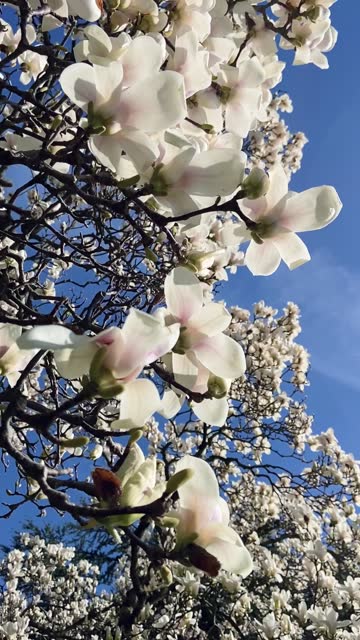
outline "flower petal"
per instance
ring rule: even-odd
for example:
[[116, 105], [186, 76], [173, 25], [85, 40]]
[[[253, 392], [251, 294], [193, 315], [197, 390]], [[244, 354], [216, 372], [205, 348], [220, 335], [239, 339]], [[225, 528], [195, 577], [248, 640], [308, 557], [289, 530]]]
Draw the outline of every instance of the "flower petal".
[[289, 232], [272, 238], [273, 243], [279, 252], [282, 259], [291, 270], [296, 268], [309, 261], [311, 257], [307, 248], [303, 241], [294, 233]]
[[193, 329], [207, 336], [213, 336], [227, 329], [231, 321], [231, 316], [223, 304], [219, 303], [211, 302], [202, 307], [198, 313], [194, 314], [191, 318], [189, 326]]
[[221, 565], [222, 569], [238, 574], [245, 578], [253, 571], [253, 564], [251, 556], [245, 546], [237, 545], [221, 540], [217, 540], [206, 546], [206, 550], [211, 554], [217, 558]]
[[53, 325], [41, 325], [23, 333], [17, 341], [17, 344], [20, 349], [40, 349], [49, 350], [64, 349], [65, 347], [72, 348], [85, 344], [92, 339], [87, 336], [79, 336], [69, 329], [63, 326]]
[[172, 314], [178, 319], [180, 323], [184, 326], [192, 315], [199, 312], [202, 307], [203, 301], [203, 291], [200, 282], [190, 270], [184, 267], [177, 267], [168, 274], [165, 280], [165, 284], [164, 288], [167, 307]]
[[67, 67], [60, 75], [59, 81], [63, 91], [73, 103], [87, 111], [88, 104], [91, 102], [95, 104], [97, 94], [95, 70], [89, 64], [83, 63], [76, 63]]
[[293, 196], [288, 199], [279, 220], [279, 224], [295, 232], [300, 232], [320, 229], [331, 223], [338, 215], [342, 208], [342, 204], [336, 191], [332, 186], [322, 186], [313, 188]]
[[244, 352], [239, 344], [233, 339], [223, 334], [219, 334], [215, 336], [207, 337], [194, 347], [193, 350], [200, 363], [215, 375], [224, 378], [234, 379], [244, 374], [246, 367]]
[[181, 506], [186, 508], [187, 504], [192, 509], [194, 495], [202, 494], [210, 499], [212, 498], [219, 499], [219, 489], [216, 476], [212, 468], [205, 460], [190, 455], [186, 455], [176, 463], [174, 471], [176, 473], [181, 470], [186, 469], [190, 469], [194, 472], [192, 478], [178, 488], [178, 492], [180, 500]]
[[159, 407], [161, 403], [158, 392], [154, 384], [150, 380], [142, 379], [137, 379], [132, 382], [127, 384], [123, 392], [120, 396], [121, 400], [120, 413], [120, 418], [112, 423], [112, 429], [117, 430], [139, 428], [143, 427], [145, 423]]
[[163, 131], [169, 127], [174, 126], [184, 119], [187, 112], [186, 108], [183, 77], [178, 73], [170, 71], [160, 71], [132, 86], [123, 93], [118, 110], [118, 120], [124, 128], [135, 128], [150, 134]]
[[271, 240], [264, 240], [262, 245], [256, 243], [252, 240], [250, 243], [245, 255], [245, 264], [249, 269], [253, 275], [260, 275], [265, 276], [270, 275], [275, 272], [280, 264], [281, 260], [279, 252]]
[[192, 402], [192, 410], [198, 418], [207, 424], [214, 426], [222, 426], [225, 424], [229, 410], [227, 397], [219, 399], [206, 399], [199, 403]]
[[76, 348], [70, 349], [60, 349], [55, 352], [55, 362], [59, 373], [63, 378], [71, 380], [80, 377], [89, 373], [90, 366], [93, 359], [98, 350], [98, 348], [94, 341], [89, 341]]
[[244, 172], [244, 165], [238, 152], [228, 149], [221, 149], [213, 148], [196, 155], [184, 173], [178, 188], [182, 187], [186, 191], [191, 194], [209, 197], [226, 196], [234, 192], [242, 180]]

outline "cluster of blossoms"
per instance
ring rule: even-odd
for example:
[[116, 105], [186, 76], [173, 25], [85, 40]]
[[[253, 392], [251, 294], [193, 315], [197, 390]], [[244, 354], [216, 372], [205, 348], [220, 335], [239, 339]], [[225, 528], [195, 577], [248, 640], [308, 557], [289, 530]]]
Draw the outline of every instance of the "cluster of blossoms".
[[[342, 205], [334, 187], [320, 185], [298, 194], [288, 190], [289, 177], [299, 168], [306, 136], [290, 133], [278, 113], [292, 110], [290, 98], [277, 91], [285, 64], [279, 58], [281, 48], [294, 50], [294, 65], [311, 63], [326, 69], [326, 56], [337, 40], [329, 17], [333, 0], [241, 1], [233, 4], [218, 0], [159, 2], [148, 0], [22, 0], [17, 4], [4, 2], [0, 30], [0, 83], [8, 102], [2, 106], [0, 153], [2, 189], [0, 271], [5, 273], [0, 314], [1, 440], [5, 465], [12, 461], [22, 482], [16, 484], [9, 513], [29, 501], [43, 514], [44, 504], [71, 515], [89, 536], [108, 535], [122, 555], [116, 566], [116, 590], [101, 592], [96, 568], [61, 544], [24, 537], [21, 550], [11, 550], [0, 567], [6, 587], [1, 613], [0, 633], [6, 638], [60, 637], [63, 632], [80, 639], [163, 638], [302, 638], [305, 633], [342, 640], [358, 640], [358, 514], [360, 475], [358, 464], [340, 448], [331, 430], [315, 437], [300, 394], [307, 383], [308, 354], [295, 340], [300, 330], [298, 307], [289, 303], [282, 316], [263, 303], [256, 304], [253, 317], [243, 309], [215, 301], [215, 284], [244, 265], [255, 275], [272, 275], [283, 260], [291, 270], [311, 259], [298, 233], [320, 229], [336, 220]], [[288, 454], [302, 467], [299, 472], [286, 472], [281, 459]], [[10, 191], [11, 167], [21, 165], [30, 177], [15, 177], [15, 189]]]

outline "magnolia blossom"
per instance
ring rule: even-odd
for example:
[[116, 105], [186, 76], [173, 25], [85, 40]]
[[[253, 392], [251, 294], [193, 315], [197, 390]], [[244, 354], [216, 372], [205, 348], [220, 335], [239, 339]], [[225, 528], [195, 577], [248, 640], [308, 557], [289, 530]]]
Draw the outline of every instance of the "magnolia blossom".
[[20, 75], [20, 82], [26, 85], [37, 78], [44, 69], [47, 63], [47, 56], [41, 55], [36, 52], [32, 51], [26, 51], [19, 56], [19, 60], [21, 67], [22, 72]]
[[269, 173], [270, 185], [266, 195], [255, 200], [244, 199], [241, 203], [241, 209], [256, 224], [251, 231], [252, 239], [245, 255], [245, 264], [254, 275], [269, 275], [276, 271], [282, 258], [290, 269], [295, 269], [311, 259], [306, 246], [295, 233], [320, 229], [331, 223], [337, 216], [341, 210], [342, 204], [335, 189], [330, 186], [315, 187], [300, 193], [288, 192], [288, 180], [282, 166], [278, 165]]
[[180, 324], [180, 337], [174, 349], [175, 354], [184, 359], [185, 370], [187, 361], [198, 362], [211, 373], [216, 376], [233, 379], [242, 375], [245, 370], [245, 357], [242, 349], [238, 343], [228, 336], [224, 335], [223, 331], [229, 326], [232, 317], [222, 304], [213, 302], [204, 303], [203, 290], [200, 282], [190, 270], [184, 267], [177, 267], [166, 277], [164, 289], [167, 309], [162, 313], [166, 324], [170, 327], [172, 323]]
[[35, 351], [22, 351], [18, 346], [16, 341], [18, 340], [22, 333], [22, 328], [16, 325], [6, 324], [0, 324], [0, 376], [6, 376], [11, 386], [15, 385], [20, 375], [20, 372], [26, 367], [35, 354]]
[[201, 459], [186, 455], [175, 465], [175, 473], [188, 468], [193, 471], [192, 477], [178, 488], [179, 508], [170, 514], [179, 520], [176, 527], [177, 545], [181, 549], [192, 543], [202, 547], [219, 561], [222, 568], [245, 577], [249, 575], [253, 569], [251, 556], [238, 535], [229, 525], [229, 512], [226, 502], [220, 497], [218, 484], [214, 472], [208, 463]]
[[207, 50], [199, 44], [196, 34], [188, 27], [184, 27], [177, 31], [175, 42], [175, 51], [168, 64], [168, 68], [183, 74], [185, 86], [185, 93], [187, 98], [191, 96], [195, 93], [210, 86], [211, 82], [211, 73], [208, 66], [209, 60], [209, 54]]
[[212, 204], [217, 196], [224, 196], [232, 194], [241, 183], [244, 171], [244, 166], [241, 152], [226, 148], [213, 148], [197, 153], [196, 148], [192, 146], [185, 146], [169, 162], [155, 169], [150, 179], [153, 192], [160, 204], [174, 214], [185, 213]]
[[261, 85], [265, 78], [264, 70], [258, 59], [255, 57], [248, 60], [238, 62], [236, 67], [232, 67], [228, 65], [221, 65], [217, 78], [217, 82], [222, 89], [221, 100], [225, 105], [225, 124], [227, 129], [243, 137], [246, 137], [259, 110], [261, 101]]
[[150, 380], [137, 378], [144, 367], [170, 351], [179, 338], [179, 325], [175, 324], [166, 328], [161, 321], [145, 313], [132, 309], [122, 329], [115, 327], [108, 329], [93, 337], [77, 335], [66, 327], [52, 326], [37, 327], [26, 332], [17, 342], [24, 349], [49, 349], [54, 351], [56, 363], [59, 372], [64, 378], [73, 379], [90, 374], [100, 393], [109, 397], [120, 396], [121, 404], [119, 420], [113, 423], [113, 428], [121, 429], [141, 428], [144, 423], [161, 404], [156, 387]]
[[125, 151], [139, 172], [151, 165], [158, 155], [156, 143], [151, 139], [149, 134], [158, 133], [180, 122], [186, 114], [183, 78], [177, 72], [160, 70], [163, 60], [162, 48], [154, 39], [147, 36], [142, 36], [130, 42], [120, 60], [106, 66], [90, 65], [83, 63], [77, 63], [69, 66], [61, 73], [60, 82], [63, 90], [73, 103], [88, 112], [89, 125], [94, 132], [90, 137], [89, 146], [98, 161], [115, 172], [119, 171], [122, 153]]

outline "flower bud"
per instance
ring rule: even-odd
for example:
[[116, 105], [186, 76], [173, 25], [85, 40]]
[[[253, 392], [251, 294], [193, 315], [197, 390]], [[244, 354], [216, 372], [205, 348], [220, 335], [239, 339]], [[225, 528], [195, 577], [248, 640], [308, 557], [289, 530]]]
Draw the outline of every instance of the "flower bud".
[[255, 199], [259, 198], [267, 193], [270, 184], [269, 179], [267, 175], [263, 170], [258, 167], [254, 167], [249, 174], [245, 179], [242, 184], [242, 189], [245, 193], [245, 197], [249, 199]]
[[194, 473], [192, 469], [183, 469], [170, 477], [166, 485], [166, 494], [170, 495], [177, 491], [182, 485], [192, 478]]
[[110, 399], [122, 393], [124, 388], [112, 374], [110, 370], [103, 365], [103, 361], [106, 354], [106, 348], [100, 348], [95, 355], [91, 363], [89, 372], [90, 382], [96, 385], [96, 394], [105, 399]]
[[100, 468], [96, 468], [92, 473], [96, 496], [101, 500], [111, 504], [116, 504], [121, 494], [121, 482], [115, 473], [107, 469]]
[[192, 565], [197, 568], [206, 573], [211, 577], [215, 577], [218, 575], [221, 565], [219, 561], [213, 555], [209, 553], [203, 548], [195, 544], [189, 544], [186, 548], [188, 558]]
[[129, 439], [128, 446], [130, 446], [135, 443], [141, 438], [143, 434], [143, 430], [141, 429], [133, 429], [132, 431]]
[[59, 441], [60, 446], [66, 448], [72, 448], [83, 447], [87, 445], [89, 441], [89, 438], [85, 436], [80, 436], [69, 439], [65, 438], [61, 438]]
[[161, 576], [164, 581], [167, 585], [171, 585], [173, 581], [173, 575], [170, 569], [167, 565], [162, 565], [160, 571]]
[[208, 391], [212, 398], [219, 399], [224, 398], [227, 394], [227, 387], [224, 380], [218, 376], [210, 375], [208, 381], [207, 387]]

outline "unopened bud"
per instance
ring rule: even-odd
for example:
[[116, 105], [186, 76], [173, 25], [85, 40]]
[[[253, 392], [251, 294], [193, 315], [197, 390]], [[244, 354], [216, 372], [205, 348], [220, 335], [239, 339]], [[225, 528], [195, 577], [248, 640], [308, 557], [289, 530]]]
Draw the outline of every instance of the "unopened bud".
[[249, 174], [245, 179], [242, 184], [242, 189], [245, 193], [245, 197], [249, 199], [257, 199], [266, 194], [269, 188], [270, 181], [267, 175], [263, 170], [258, 167], [254, 167]]
[[82, 447], [87, 445], [89, 441], [89, 438], [84, 436], [79, 436], [70, 439], [62, 438], [59, 441], [60, 446], [66, 448], [71, 448]]
[[158, 258], [156, 254], [148, 247], [146, 247], [145, 250], [145, 255], [147, 259], [155, 263], [156, 263]]
[[143, 430], [141, 429], [135, 429], [131, 431], [131, 434], [129, 439], [128, 446], [130, 446], [135, 443], [141, 438], [143, 434]]
[[189, 544], [186, 548], [188, 558], [192, 565], [197, 568], [206, 573], [211, 577], [215, 577], [218, 575], [221, 565], [217, 558], [208, 552], [203, 548], [195, 544]]
[[119, 180], [118, 183], [119, 188], [127, 188], [136, 185], [140, 178], [140, 177], [137, 173], [136, 175], [129, 178]]
[[113, 375], [110, 370], [103, 365], [103, 361], [106, 354], [106, 348], [100, 348], [95, 355], [91, 363], [89, 372], [90, 382], [96, 385], [96, 394], [105, 399], [110, 399], [122, 393], [124, 388]]
[[207, 387], [208, 391], [212, 398], [219, 399], [226, 397], [227, 393], [227, 387], [223, 378], [214, 375], [210, 375], [208, 381]]
[[116, 504], [121, 494], [121, 483], [117, 475], [110, 470], [101, 468], [96, 468], [92, 473], [96, 496], [101, 500], [111, 504]]
[[173, 581], [173, 575], [170, 569], [167, 565], [162, 565], [160, 571], [161, 576], [163, 580], [167, 585], [171, 585]]
[[171, 476], [167, 482], [166, 489], [166, 494], [170, 495], [177, 491], [182, 485], [192, 478], [194, 473], [192, 469], [184, 469]]

